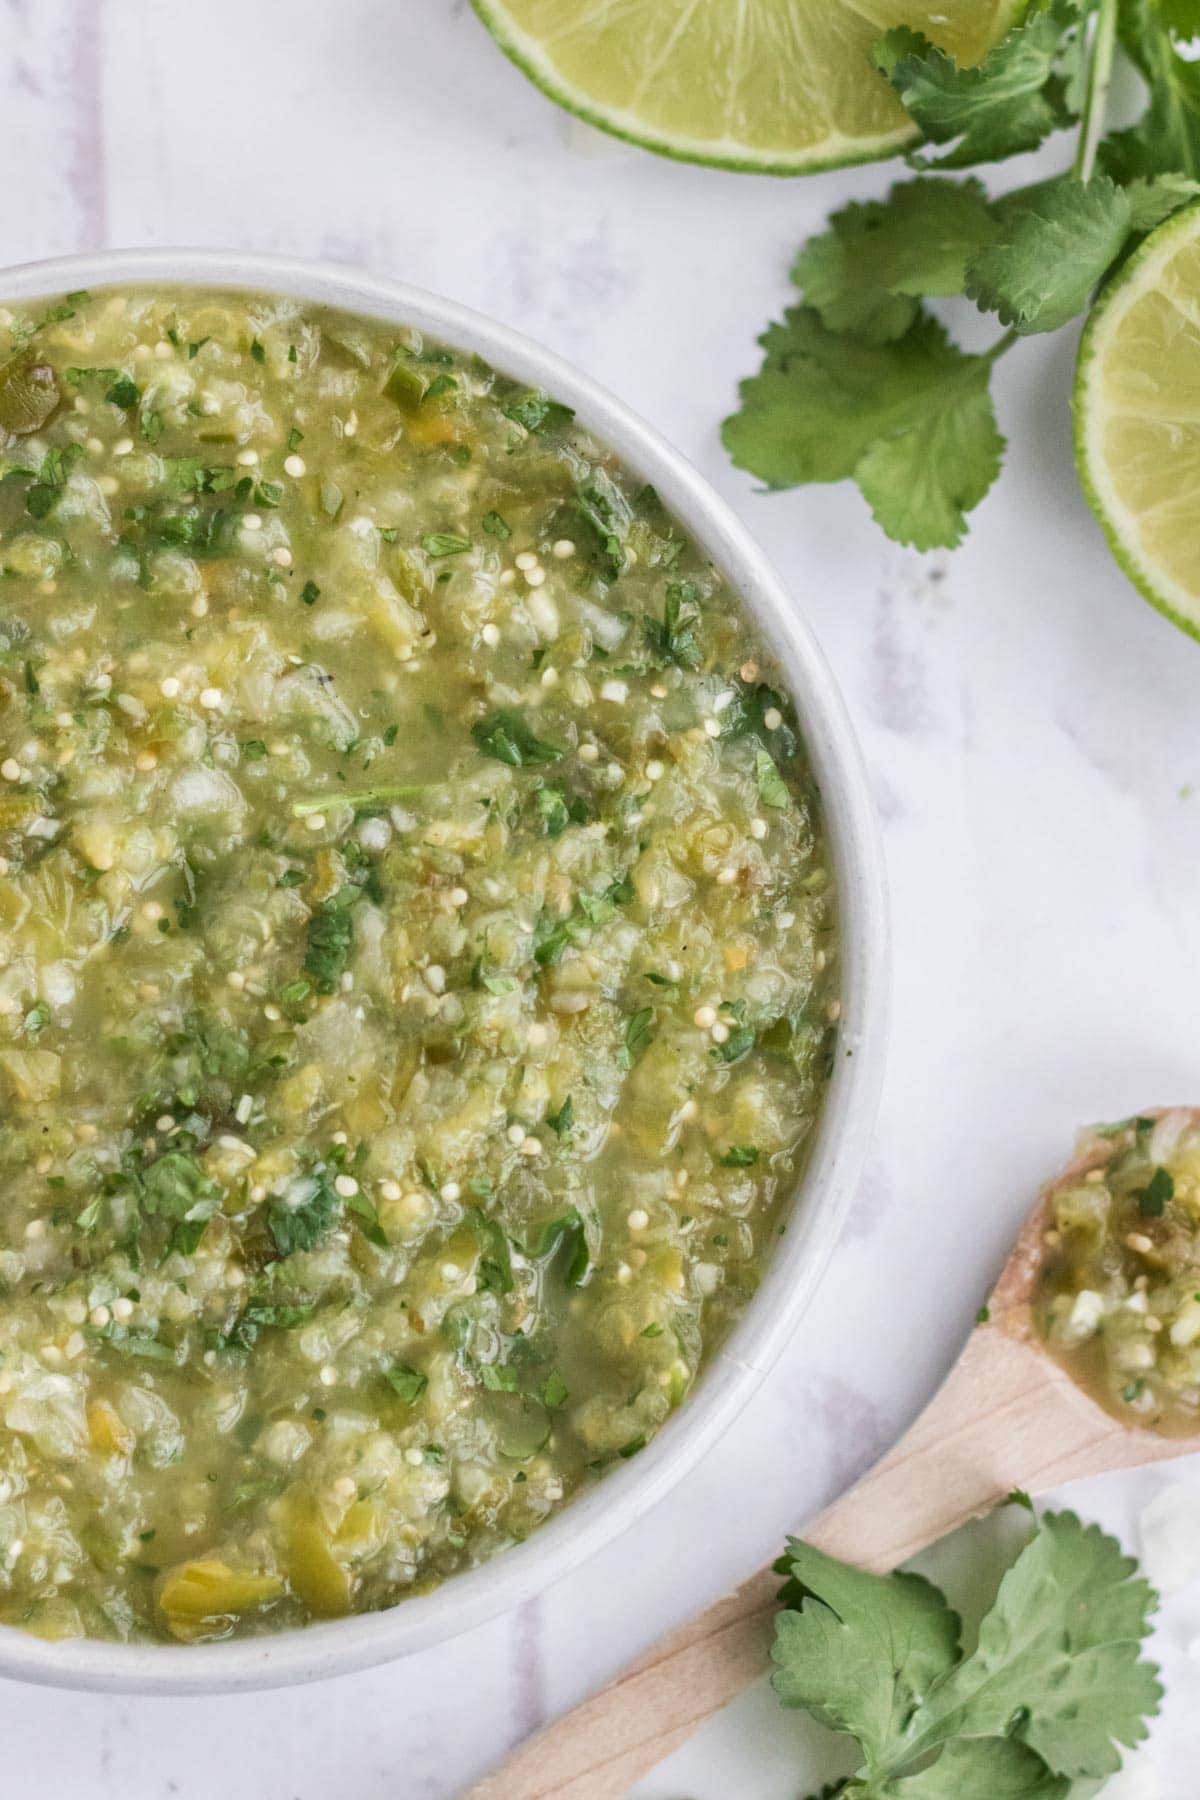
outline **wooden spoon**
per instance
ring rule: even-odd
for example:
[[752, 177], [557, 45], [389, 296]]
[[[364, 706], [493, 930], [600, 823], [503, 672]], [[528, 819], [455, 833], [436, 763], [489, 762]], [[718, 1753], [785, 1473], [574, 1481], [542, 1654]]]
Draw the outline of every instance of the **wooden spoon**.
[[[1200, 1436], [1168, 1436], [1129, 1427], [1100, 1407], [1049, 1354], [1034, 1330], [1032, 1304], [1053, 1192], [1107, 1162], [1110, 1152], [1100, 1145], [1080, 1155], [1040, 1199], [1024, 1226], [987, 1307], [987, 1322], [976, 1328], [942, 1388], [895, 1448], [805, 1531], [805, 1540], [831, 1555], [875, 1572], [889, 1571], [969, 1520], [991, 1509], [1018, 1487], [1034, 1495], [1075, 1479], [1175, 1457], [1200, 1448]], [[780, 1577], [768, 1567], [650, 1649], [609, 1685], [523, 1743], [500, 1768], [462, 1796], [462, 1800], [621, 1800], [632, 1785], [768, 1668]]]

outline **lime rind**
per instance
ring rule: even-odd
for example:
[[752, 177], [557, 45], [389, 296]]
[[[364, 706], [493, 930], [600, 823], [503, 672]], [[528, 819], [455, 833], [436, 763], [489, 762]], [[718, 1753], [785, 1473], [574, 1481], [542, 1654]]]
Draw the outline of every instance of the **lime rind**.
[[1146, 557], [1139, 542], [1134, 517], [1117, 493], [1107, 469], [1100, 439], [1106, 416], [1103, 393], [1105, 353], [1126, 314], [1138, 299], [1156, 286], [1154, 278], [1186, 240], [1200, 239], [1200, 205], [1199, 201], [1179, 211], [1153, 231], [1101, 291], [1084, 328], [1078, 350], [1072, 402], [1076, 464], [1083, 493], [1105, 535], [1116, 562], [1142, 596], [1181, 630], [1200, 642], [1200, 593], [1191, 592]]
[[[613, 137], [672, 160], [731, 171], [784, 177], [818, 173], [892, 157], [917, 144], [921, 136], [915, 126], [904, 123], [889, 131], [861, 137], [830, 131], [819, 141], [787, 154], [757, 151], [737, 141], [696, 138], [654, 130], [634, 111], [598, 105], [563, 79], [537, 38], [516, 24], [503, 0], [471, 0], [472, 7], [501, 51], [540, 90], [565, 111]], [[1028, 0], [997, 0], [992, 42], [997, 41], [1025, 11]]]

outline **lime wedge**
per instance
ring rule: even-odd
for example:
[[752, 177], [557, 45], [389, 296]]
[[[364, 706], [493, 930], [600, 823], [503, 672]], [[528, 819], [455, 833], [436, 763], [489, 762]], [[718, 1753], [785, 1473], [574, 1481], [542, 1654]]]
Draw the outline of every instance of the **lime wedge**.
[[1074, 395], [1076, 454], [1083, 488], [1122, 567], [1146, 598], [1192, 635], [1200, 638], [1200, 294], [1200, 206], [1184, 209], [1154, 231], [1104, 291], [1088, 322], [1080, 344]]
[[767, 0], [472, 0], [476, 11], [508, 56], [552, 99], [596, 126], [665, 155], [734, 169], [781, 174], [809, 172], [889, 155], [914, 141], [916, 132], [887, 82], [870, 66], [871, 45], [892, 26], [910, 24], [965, 63], [975, 63], [1025, 9], [1021, 0]]

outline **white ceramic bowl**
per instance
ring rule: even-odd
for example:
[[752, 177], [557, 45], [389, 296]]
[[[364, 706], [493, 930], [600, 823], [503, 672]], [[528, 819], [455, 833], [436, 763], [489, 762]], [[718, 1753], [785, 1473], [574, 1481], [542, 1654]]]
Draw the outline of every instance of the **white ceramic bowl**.
[[151, 1693], [238, 1691], [335, 1676], [401, 1656], [450, 1638], [534, 1596], [624, 1531], [682, 1480], [738, 1414], [795, 1330], [831, 1253], [871, 1131], [882, 1070], [888, 963], [887, 913], [878, 836], [863, 763], [848, 716], [825, 660], [795, 603], [737, 519], [688, 462], [625, 406], [569, 365], [498, 323], [417, 289], [332, 266], [235, 251], [134, 249], [25, 264], [0, 274], [0, 305], [118, 284], [174, 283], [279, 292], [416, 327], [562, 399], [633, 471], [649, 482], [743, 598], [786, 672], [821, 795], [838, 879], [844, 986], [839, 1055], [792, 1221], [752, 1304], [684, 1404], [647, 1447], [540, 1529], [531, 1541], [392, 1609], [281, 1634], [195, 1647], [131, 1646], [75, 1640], [52, 1643], [0, 1626], [0, 1676], [82, 1689]]

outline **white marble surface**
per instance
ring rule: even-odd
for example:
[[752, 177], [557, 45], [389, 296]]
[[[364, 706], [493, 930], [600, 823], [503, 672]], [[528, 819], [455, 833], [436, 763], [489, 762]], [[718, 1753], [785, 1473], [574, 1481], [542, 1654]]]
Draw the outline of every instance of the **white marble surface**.
[[[1200, 651], [1138, 601], [1108, 557], [1072, 477], [1068, 410], [1070, 334], [1024, 347], [1001, 366], [1001, 420], [1015, 443], [1011, 466], [958, 555], [920, 560], [886, 544], [849, 488], [764, 497], [725, 462], [714, 427], [754, 363], [753, 338], [785, 296], [788, 254], [838, 199], [874, 188], [878, 171], [786, 183], [693, 170], [626, 150], [571, 126], [499, 58], [462, 0], [0, 0], [0, 216], [6, 262], [107, 244], [232, 244], [339, 259], [413, 280], [498, 315], [582, 363], [666, 431], [731, 498], [790, 579], [835, 665], [862, 734], [884, 820], [895, 908], [897, 966], [891, 1071], [871, 1167], [825, 1285], [790, 1353], [735, 1429], [689, 1483], [626, 1540], [532, 1607], [416, 1661], [311, 1690], [203, 1703], [72, 1697], [0, 1684], [6, 1790], [30, 1800], [446, 1800], [509, 1741], [581, 1695], [648, 1639], [747, 1571], [898, 1433], [946, 1369], [1036, 1185], [1085, 1118], [1200, 1097], [1200, 737], [1196, 701]], [[794, 1800], [824, 1753], [758, 1695], [642, 1791], [655, 1800]], [[1200, 1631], [1200, 1584], [1169, 1600], [1162, 1634], [1173, 1690], [1137, 1799], [1193, 1791], [1200, 1736], [1187, 1643]], [[1092, 1483], [1080, 1503], [1131, 1533], [1141, 1496], [1169, 1477]], [[945, 1556], [985, 1555], [986, 1534]]]

